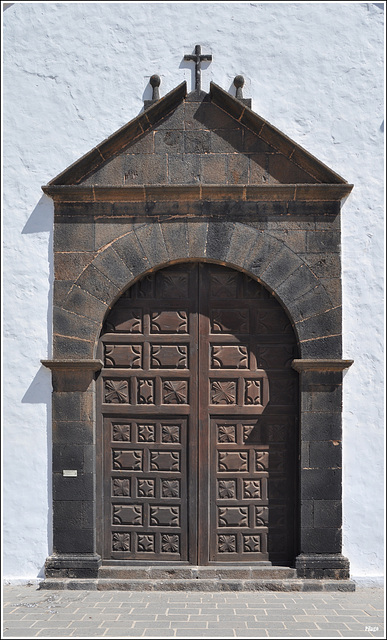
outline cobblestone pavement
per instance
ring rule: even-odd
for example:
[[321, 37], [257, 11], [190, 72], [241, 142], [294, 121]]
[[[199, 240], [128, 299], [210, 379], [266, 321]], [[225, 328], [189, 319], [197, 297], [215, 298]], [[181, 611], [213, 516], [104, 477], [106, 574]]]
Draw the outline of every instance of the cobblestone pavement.
[[72, 637], [105, 638], [194, 638], [198, 637], [213, 638], [281, 638], [290, 637], [335, 638], [340, 637], [351, 638], [384, 637], [384, 591], [380, 588], [365, 588], [352, 592], [284, 592], [226, 592], [206, 593], [202, 592], [50, 591], [38, 590], [36, 585], [27, 586], [5, 586], [3, 590], [4, 613], [3, 622], [3, 638], [68, 638]]

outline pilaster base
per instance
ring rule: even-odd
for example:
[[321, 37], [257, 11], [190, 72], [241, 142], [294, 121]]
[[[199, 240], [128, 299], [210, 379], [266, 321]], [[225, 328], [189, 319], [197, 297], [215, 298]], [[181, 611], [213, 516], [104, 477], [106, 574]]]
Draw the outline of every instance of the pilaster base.
[[298, 578], [319, 579], [332, 579], [343, 580], [348, 579], [350, 575], [349, 564], [349, 560], [340, 554], [301, 554], [296, 558], [295, 565]]
[[97, 554], [91, 553], [89, 554], [53, 554], [46, 559], [45, 566], [45, 578], [97, 578], [99, 568], [101, 565], [101, 557]]

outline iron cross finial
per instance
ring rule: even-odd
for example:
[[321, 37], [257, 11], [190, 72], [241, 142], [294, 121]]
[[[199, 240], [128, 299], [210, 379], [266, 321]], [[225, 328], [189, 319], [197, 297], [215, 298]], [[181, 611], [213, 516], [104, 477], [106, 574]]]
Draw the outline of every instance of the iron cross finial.
[[184, 55], [184, 60], [189, 61], [195, 61], [195, 90], [200, 92], [201, 86], [201, 62], [206, 61], [212, 61], [212, 55], [208, 54], [201, 54], [201, 45], [195, 45], [195, 54], [190, 54]]

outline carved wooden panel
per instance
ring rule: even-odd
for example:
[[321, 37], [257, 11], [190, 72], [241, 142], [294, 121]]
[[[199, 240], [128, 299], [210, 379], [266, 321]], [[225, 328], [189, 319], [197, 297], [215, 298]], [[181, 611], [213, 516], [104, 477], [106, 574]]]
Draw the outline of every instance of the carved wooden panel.
[[[133, 416], [130, 421], [107, 416], [104, 420], [105, 442], [109, 442], [111, 453], [111, 465], [105, 457], [105, 472], [109, 479], [111, 489], [106, 497], [105, 514], [105, 540], [107, 557], [126, 559], [141, 559], [145, 553], [150, 558], [168, 559], [170, 553], [177, 559], [187, 558], [187, 508], [187, 418], [176, 417], [172, 420], [162, 416], [154, 416], [153, 421], [143, 419], [139, 416]], [[125, 439], [113, 439], [117, 433], [124, 434]], [[108, 517], [108, 507], [110, 503], [110, 513]]]
[[295, 478], [295, 460], [297, 436], [297, 375], [290, 366], [297, 353], [297, 346], [289, 318], [271, 294], [258, 283], [244, 274], [218, 265], [192, 263], [172, 266], [148, 275], [127, 290], [108, 315], [100, 343], [100, 356], [105, 361], [98, 384], [102, 417], [104, 486], [103, 491], [103, 558], [132, 562], [188, 562], [194, 564], [234, 562], [251, 563], [269, 559], [279, 563], [291, 562], [294, 556]]
[[[208, 509], [210, 516], [205, 535], [209, 541], [209, 562], [252, 562], [269, 559], [278, 562], [290, 562], [294, 556], [295, 472], [295, 459], [297, 403], [297, 378], [289, 365], [297, 352], [293, 331], [288, 317], [270, 293], [254, 281], [242, 274], [213, 265], [200, 281], [209, 293], [202, 302], [199, 334], [200, 340], [199, 353], [210, 354], [202, 362], [200, 376], [202, 380], [209, 379], [202, 392], [202, 403], [208, 403], [209, 428], [208, 437], [208, 474], [203, 481], [202, 490], [206, 491], [204, 484], [208, 483], [208, 501], [203, 513]], [[269, 542], [272, 533], [277, 543]]]
[[105, 345], [105, 366], [108, 367], [137, 368], [142, 368], [142, 345]]

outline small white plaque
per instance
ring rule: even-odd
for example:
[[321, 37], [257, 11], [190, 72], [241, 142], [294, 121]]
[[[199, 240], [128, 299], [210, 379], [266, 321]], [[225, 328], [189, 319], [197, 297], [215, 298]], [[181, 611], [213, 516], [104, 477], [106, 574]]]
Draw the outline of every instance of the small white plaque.
[[63, 476], [66, 477], [77, 477], [77, 470], [63, 470]]

